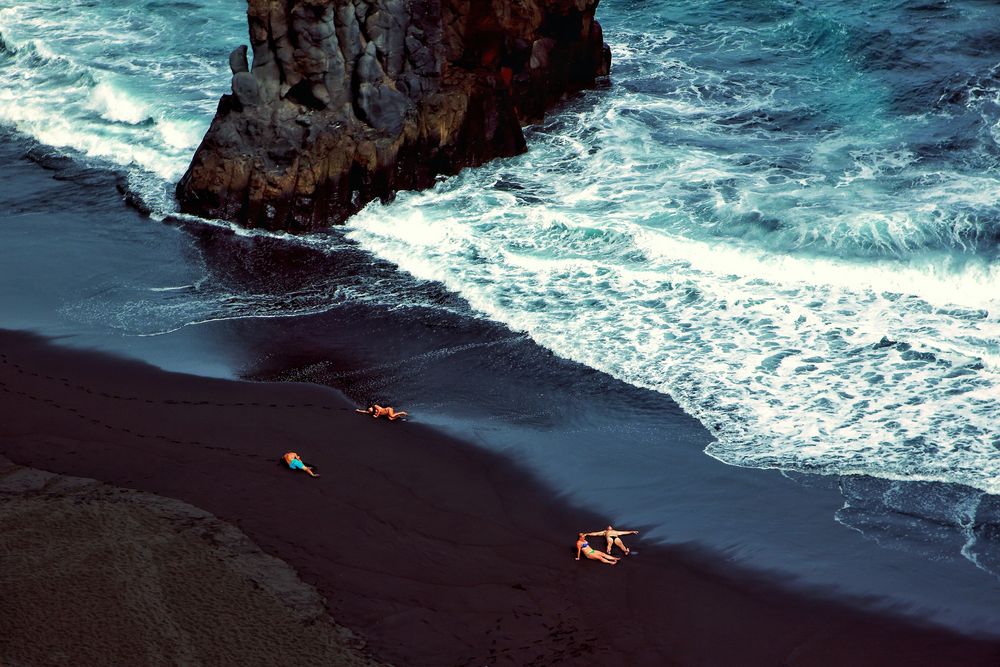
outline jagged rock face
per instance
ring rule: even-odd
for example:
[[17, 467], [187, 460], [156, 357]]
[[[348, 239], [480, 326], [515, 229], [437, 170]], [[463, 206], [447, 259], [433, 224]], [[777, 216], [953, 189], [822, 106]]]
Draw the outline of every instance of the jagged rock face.
[[610, 69], [610, 53], [594, 15], [596, 0], [249, 0], [248, 15], [254, 66], [250, 69], [245, 45], [231, 53], [232, 94], [223, 96], [212, 124], [176, 191], [183, 212], [232, 220], [254, 227], [302, 231], [341, 222], [374, 198], [389, 199], [396, 190], [429, 188], [437, 175], [525, 151], [522, 123], [540, 120], [545, 110], [567, 93], [590, 86]]

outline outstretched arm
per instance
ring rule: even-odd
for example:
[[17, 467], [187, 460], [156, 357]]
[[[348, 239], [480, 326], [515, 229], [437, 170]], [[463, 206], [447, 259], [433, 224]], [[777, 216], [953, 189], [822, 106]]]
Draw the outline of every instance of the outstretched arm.
[[593, 531], [595, 532], [589, 532], [583, 534], [586, 536], [604, 536], [606, 531]]

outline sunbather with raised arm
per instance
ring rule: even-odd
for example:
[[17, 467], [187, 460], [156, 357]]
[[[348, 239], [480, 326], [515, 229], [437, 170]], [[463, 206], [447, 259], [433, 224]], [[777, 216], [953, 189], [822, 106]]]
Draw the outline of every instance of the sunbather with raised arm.
[[611, 554], [613, 547], [618, 546], [627, 556], [631, 553], [629, 548], [626, 547], [620, 538], [621, 536], [626, 535], [639, 534], [638, 530], [623, 531], [617, 530], [609, 525], [606, 529], [599, 531], [584, 533], [585, 536], [604, 536], [607, 542], [606, 553]]

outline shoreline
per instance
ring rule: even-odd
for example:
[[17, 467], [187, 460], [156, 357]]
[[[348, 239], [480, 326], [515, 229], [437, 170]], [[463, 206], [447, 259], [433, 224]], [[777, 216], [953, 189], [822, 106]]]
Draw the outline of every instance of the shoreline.
[[[376, 658], [400, 664], [577, 664], [607, 656], [631, 664], [884, 664], [888, 662], [994, 664], [1000, 657], [1000, 639], [966, 637], [945, 629], [786, 590], [774, 581], [689, 549], [630, 543], [640, 553], [611, 568], [572, 559], [575, 531], [598, 529], [607, 520], [568, 504], [518, 464], [415, 422], [387, 423], [352, 414], [353, 405], [334, 389], [308, 384], [236, 382], [169, 373], [143, 363], [58, 347], [35, 335], [4, 331], [0, 333], [0, 389], [10, 418], [0, 425], [0, 453], [17, 463], [62, 474], [82, 476], [185, 501], [237, 527], [265, 552], [286, 562], [323, 595], [332, 617], [366, 639]], [[319, 467], [320, 480], [293, 474], [277, 465], [277, 457], [291, 448]]]
[[[467, 303], [438, 284], [420, 282], [348, 243], [335, 242], [332, 253], [264, 237], [245, 238], [219, 227], [151, 223], [121, 201], [114, 174], [83, 165], [16, 137], [4, 148], [9, 157], [9, 212], [1, 217], [9, 262], [0, 295], [9, 328], [36, 331], [84, 351], [94, 349], [148, 362], [166, 370], [225, 378], [280, 380], [330, 386], [357, 401], [382, 400], [414, 409], [421, 422], [519, 463], [564, 501], [590, 510], [613, 523], [647, 528], [643, 539], [668, 546], [689, 545], [754, 572], [766, 572], [781, 584], [867, 608], [944, 625], [958, 632], [997, 636], [1000, 618], [995, 602], [1000, 592], [996, 497], [977, 499], [958, 486], [887, 482], [870, 477], [831, 477], [725, 466], [704, 454], [712, 433], [663, 394], [636, 388], [590, 368], [560, 358], [522, 334], [471, 313]], [[330, 306], [313, 315], [287, 298], [291, 293]], [[228, 317], [186, 327], [221, 312]], [[971, 527], [966, 511], [977, 506]], [[350, 298], [333, 298], [343, 288]]]

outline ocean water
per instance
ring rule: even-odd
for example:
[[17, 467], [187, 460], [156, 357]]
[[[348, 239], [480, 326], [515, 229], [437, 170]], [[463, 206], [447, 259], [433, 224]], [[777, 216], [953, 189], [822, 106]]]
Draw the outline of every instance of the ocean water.
[[[981, 1], [698, 2], [603, 2], [598, 12], [614, 56], [611, 81], [565, 102], [542, 126], [527, 128], [529, 152], [442, 180], [428, 193], [401, 193], [391, 205], [372, 204], [340, 230], [298, 237], [239, 232], [330, 257], [366, 255], [399, 267], [398, 273], [314, 272], [289, 285], [276, 277], [238, 273], [224, 280], [205, 271], [201, 255], [183, 269], [160, 269], [156, 284], [117, 284], [63, 306], [67, 318], [137, 336], [154, 336], [208, 321], [312, 314], [353, 301], [413, 306], [495, 320], [559, 355], [644, 389], [670, 394], [716, 436], [706, 453], [728, 464], [845, 476], [838, 521], [887, 545], [917, 527], [934, 544], [947, 543], [982, 570], [998, 571], [991, 533], [1000, 477], [1000, 5]], [[152, 208], [157, 221], [175, 213], [171, 194], [230, 82], [226, 54], [246, 39], [245, 3], [230, 0], [176, 2], [0, 0], [0, 124], [56, 155], [119, 174], [125, 189]]]
[[842, 474], [864, 473], [890, 479], [958, 482], [991, 493], [1000, 492], [1000, 175], [1000, 41], [1000, 7], [980, 2], [823, 3], [821, 10], [799, 2], [608, 3], [601, 6], [615, 61], [610, 87], [588, 93], [530, 133], [530, 154], [464, 173], [427, 193], [403, 195], [390, 206], [371, 206], [351, 222], [350, 238], [420, 278], [440, 281], [482, 311], [558, 353], [636, 385], [669, 393], [719, 437], [707, 452], [726, 463]]
[[211, 121], [220, 96], [229, 90], [228, 54], [237, 43], [247, 42], [245, 4], [226, 0], [188, 2], [181, 0], [137, 2], [119, 0], [55, 3], [42, 0], [2, 0], [0, 8], [0, 122], [40, 142], [84, 161], [122, 169], [132, 189], [160, 212], [174, 209], [172, 186], [180, 178]]

